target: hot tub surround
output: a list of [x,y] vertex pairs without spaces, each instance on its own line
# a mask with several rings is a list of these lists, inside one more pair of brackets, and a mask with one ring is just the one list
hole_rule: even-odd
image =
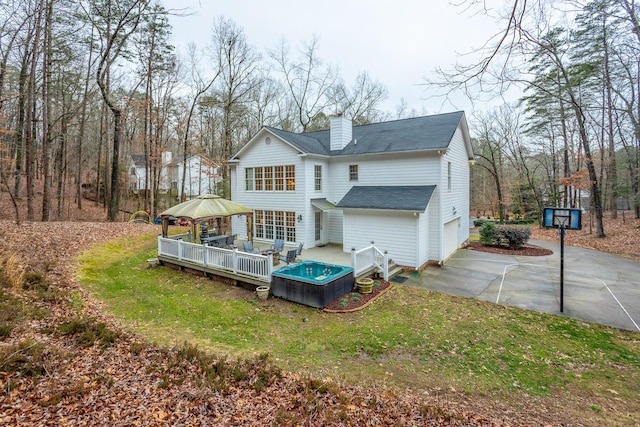
[[352,291],[354,275],[351,267],[306,260],[273,272],[272,279],[271,293],[275,296],[291,301],[317,308],[323,308],[334,300]]

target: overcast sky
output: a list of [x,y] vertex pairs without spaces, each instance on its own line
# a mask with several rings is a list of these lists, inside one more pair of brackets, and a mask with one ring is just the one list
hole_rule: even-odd
[[294,49],[303,41],[309,41],[315,33],[319,38],[319,55],[324,61],[339,67],[341,76],[349,85],[359,72],[366,70],[372,78],[377,79],[387,87],[389,96],[382,109],[393,113],[403,97],[411,108],[431,114],[465,109],[470,114],[471,105],[461,97],[456,97],[455,105],[444,103],[442,99],[426,99],[430,95],[425,90],[423,77],[432,73],[436,67],[451,68],[456,61],[468,62],[472,59],[458,56],[481,46],[498,30],[496,25],[484,17],[455,6],[447,0],[328,0],[308,2],[301,0],[162,0],[167,9],[188,8],[194,15],[171,18],[174,34],[173,42],[182,53],[189,42],[194,42],[199,48],[209,44],[214,21],[220,16],[230,19],[243,29],[249,44],[254,46],[263,54],[277,45],[283,37]]

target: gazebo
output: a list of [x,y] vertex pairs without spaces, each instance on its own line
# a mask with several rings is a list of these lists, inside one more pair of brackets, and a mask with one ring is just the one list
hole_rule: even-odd
[[212,194],[205,194],[188,201],[176,205],[164,211],[160,215],[162,222],[162,236],[167,238],[168,232],[169,218],[172,217],[185,219],[189,221],[191,225],[192,234],[195,239],[196,233],[196,223],[216,218],[226,217],[234,215],[244,215],[248,217],[247,231],[248,235],[248,240],[252,240],[252,234],[253,210],[237,203]]

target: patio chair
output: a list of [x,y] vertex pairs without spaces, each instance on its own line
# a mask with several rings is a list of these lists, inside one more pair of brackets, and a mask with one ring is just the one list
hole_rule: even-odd
[[297,249],[297,254],[295,255],[300,256],[301,256],[302,249],[304,244],[304,242],[300,242]]
[[283,261],[287,263],[288,266],[291,263],[296,261],[297,251],[297,249],[291,249],[287,251],[286,257]]
[[243,248],[244,252],[252,253],[254,254],[258,254],[261,252],[259,248],[254,248],[253,246],[253,242],[249,241],[245,242],[243,242]]
[[275,253],[281,254],[281,253],[284,249],[284,239],[275,239],[274,242],[273,249]]
[[225,248],[230,249],[234,249],[235,247],[234,243],[235,237],[234,235],[230,235],[226,237]]

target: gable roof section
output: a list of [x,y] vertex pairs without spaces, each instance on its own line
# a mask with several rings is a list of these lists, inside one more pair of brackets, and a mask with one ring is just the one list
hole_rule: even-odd
[[[278,129],[270,127],[264,127],[268,130],[280,138],[288,142],[303,153],[325,155],[330,155],[329,144],[327,138],[326,144],[309,133],[303,133],[299,134]],[[321,131],[323,132],[327,132],[327,136],[329,131]]]
[[144,155],[132,154],[131,153],[130,157],[136,167],[140,168],[144,168],[146,166],[145,161],[146,157]]
[[436,187],[435,185],[429,185],[427,186],[354,186],[349,191],[336,206],[340,208],[367,209],[378,209],[408,211],[417,211],[421,212],[425,211]]
[[[343,156],[399,152],[434,151],[447,149],[459,125],[465,136],[466,147],[472,158],[470,141],[464,111],[456,112],[356,126],[352,127],[352,141],[342,149],[331,151],[330,146],[330,130],[301,133],[296,133],[265,126],[263,129],[283,140],[303,154],[310,154],[328,156]],[[259,131],[249,142],[237,152],[233,159],[237,159],[242,152],[258,138]]]

